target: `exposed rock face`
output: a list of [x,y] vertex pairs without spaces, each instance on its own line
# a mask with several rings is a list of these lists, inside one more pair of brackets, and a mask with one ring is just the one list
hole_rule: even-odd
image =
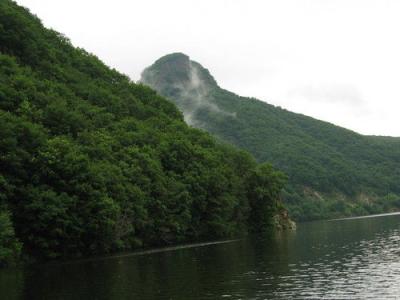
[[273,224],[275,229],[280,230],[295,230],[296,228],[296,223],[289,218],[288,211],[285,209],[281,209],[273,218]]

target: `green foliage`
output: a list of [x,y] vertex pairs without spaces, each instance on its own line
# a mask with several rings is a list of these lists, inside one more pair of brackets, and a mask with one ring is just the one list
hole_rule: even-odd
[[[300,220],[306,220],[329,217],[339,214],[346,215],[350,212],[359,214],[364,212],[364,206],[353,201],[362,194],[366,194],[375,199],[384,199],[388,193],[400,195],[400,138],[364,136],[343,128],[302,115],[293,113],[283,109],[252,98],[241,97],[219,87],[208,71],[185,55],[180,53],[174,53],[161,58],[143,72],[142,81],[154,88],[161,94],[167,97],[178,106],[192,125],[206,130],[222,140],[248,151],[260,162],[270,162],[274,167],[288,174],[288,183],[284,199],[291,215]],[[324,196],[328,203],[309,201],[308,189]],[[350,205],[358,208],[350,210],[338,205],[334,199],[346,198],[346,207]],[[377,206],[368,210],[370,212],[381,212]],[[396,209],[394,205],[389,210]]]
[[332,218],[336,218],[374,214],[400,211],[400,196],[391,193],[385,196],[380,196],[366,197],[366,195],[360,195],[354,199],[345,198],[341,195],[336,194],[330,195],[318,195],[306,193],[301,198],[296,194],[291,196],[286,190],[282,195],[288,199],[285,204],[285,206],[290,209],[292,217],[298,220],[312,220]]
[[[133,83],[125,76],[107,67],[94,56],[81,49],[74,48],[65,37],[53,31],[44,29],[39,20],[13,2],[0,0],[0,207],[5,206],[11,213],[0,213],[0,261],[7,261],[18,254],[20,247],[15,236],[22,242],[24,254],[40,259],[79,256],[131,249],[135,247],[168,244],[177,242],[233,236],[247,231],[250,223],[261,231],[279,202],[280,179],[271,168],[257,167],[255,160],[248,154],[219,143],[202,131],[188,127],[176,107],[144,85]],[[261,194],[256,205],[249,203],[250,190],[256,184]],[[249,222],[252,207],[264,209],[257,216],[262,222]]]
[[272,220],[273,215],[277,212],[276,210],[279,206],[280,195],[287,179],[283,173],[275,171],[270,164],[261,164],[252,173],[250,177],[248,190],[250,202],[251,214],[249,220],[252,224],[254,228],[260,228],[267,227]]
[[8,265],[13,264],[17,262],[19,258],[21,249],[21,245],[16,238],[15,235],[14,229],[11,222],[9,213],[6,211],[0,211],[0,266]]

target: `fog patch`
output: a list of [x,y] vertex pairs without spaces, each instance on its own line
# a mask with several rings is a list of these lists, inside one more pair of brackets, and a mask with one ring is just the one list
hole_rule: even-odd
[[193,62],[188,59],[185,63],[177,67],[184,73],[177,73],[180,75],[170,74],[163,76],[174,76],[169,78],[164,77],[160,74],[160,70],[149,68],[142,73],[142,82],[157,90],[159,93],[168,98],[177,105],[179,109],[183,114],[185,122],[189,125],[194,127],[205,128],[207,125],[200,116],[203,113],[209,113],[218,114],[222,116],[236,117],[236,113],[229,112],[222,109],[215,103],[214,97],[212,91],[217,86],[213,79],[210,81],[205,72],[196,62]]
[[235,117],[237,114],[225,111],[219,108],[215,103],[211,102],[212,96],[210,93],[212,87],[208,86],[200,77],[200,71],[198,67],[190,61],[189,64],[189,80],[184,83],[178,83],[173,86],[180,91],[180,97],[182,102],[180,106],[181,106],[185,121],[191,126],[200,127],[204,127],[204,125],[201,121],[197,119],[197,114],[202,110],[210,111],[214,113],[223,114],[223,115]]

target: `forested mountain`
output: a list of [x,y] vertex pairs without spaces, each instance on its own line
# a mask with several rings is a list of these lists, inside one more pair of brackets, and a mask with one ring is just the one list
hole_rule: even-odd
[[285,191],[285,201],[292,216],[298,219],[312,219],[374,213],[400,209],[400,138],[364,136],[352,131],[271,105],[253,98],[241,97],[219,87],[215,80],[207,70],[184,54],[174,53],[161,58],[143,72],[141,81],[152,87],[178,105],[188,124],[208,131],[221,139],[251,152],[259,162],[269,162],[289,175],[289,183]]
[[186,125],[181,114],[174,105],[146,86],[134,83],[127,77],[107,67],[93,55],[73,47],[65,36],[43,27],[40,20],[12,1],[0,0],[0,264],[17,259],[21,251],[27,257],[39,259],[80,256],[124,250],[140,247],[231,236],[251,230],[261,230],[280,222],[279,215],[286,215],[279,198],[286,176],[266,164],[260,165],[248,154],[214,140],[209,134]]

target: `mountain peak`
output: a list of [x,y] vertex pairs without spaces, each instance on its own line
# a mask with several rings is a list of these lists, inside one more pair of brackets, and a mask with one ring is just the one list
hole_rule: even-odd
[[158,64],[176,62],[188,62],[190,61],[190,57],[187,55],[183,53],[179,52],[174,52],[176,53],[171,53],[163,56],[156,60],[157,61],[153,64],[155,65]]
[[216,81],[210,74],[208,70],[195,61],[190,60],[189,56],[182,53],[173,53],[162,57],[149,67],[142,72],[141,81],[145,84],[150,86],[162,95],[171,99],[183,113],[187,123],[194,126],[203,127],[198,121],[197,114],[205,111],[222,112],[215,103],[211,100],[210,94],[212,90],[218,88]]
[[[140,81],[151,86],[157,90],[164,90],[167,88],[172,89],[194,87],[209,88],[217,86],[215,79],[211,75],[208,70],[195,61],[190,60],[190,57],[186,54],[177,52],[166,55],[158,59],[154,64],[147,68],[142,72]],[[174,94],[171,89],[172,97]]]

